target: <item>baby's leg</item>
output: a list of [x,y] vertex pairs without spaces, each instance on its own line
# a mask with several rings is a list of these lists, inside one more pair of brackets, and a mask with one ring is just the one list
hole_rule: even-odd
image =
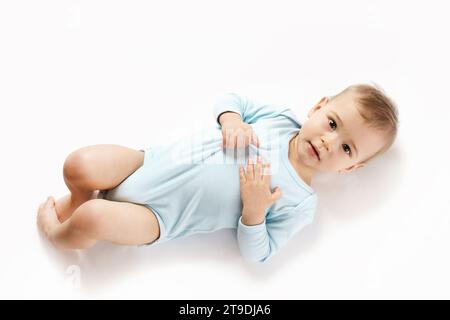
[[71,193],[60,199],[56,203],[56,210],[58,215],[58,219],[63,222],[71,216],[75,209],[85,202],[95,197],[95,191],[110,189],[114,188],[140,167],[142,166],[144,158],[144,153],[136,150],[121,146],[115,145],[94,145],[81,148],[71,153],[65,160],[63,172],[64,176],[64,180]]
[[76,209],[71,217],[62,224],[58,221],[54,207],[54,202],[50,199],[40,207],[38,217],[38,224],[55,246],[61,249],[84,249],[93,246],[97,240],[105,240],[122,245],[139,245],[149,243],[159,238],[160,233],[158,221],[152,211],[144,206],[125,202],[118,202],[101,199],[93,199],[84,203]]

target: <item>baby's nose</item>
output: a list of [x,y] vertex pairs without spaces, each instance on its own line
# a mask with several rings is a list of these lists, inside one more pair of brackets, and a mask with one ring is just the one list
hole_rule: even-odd
[[338,137],[334,134],[329,134],[327,135],[322,137],[321,139],[323,144],[327,151],[330,151],[330,147],[335,145],[337,138]]
[[325,138],[323,137],[321,137],[321,140],[322,144],[327,151],[328,149],[328,143],[327,143]]

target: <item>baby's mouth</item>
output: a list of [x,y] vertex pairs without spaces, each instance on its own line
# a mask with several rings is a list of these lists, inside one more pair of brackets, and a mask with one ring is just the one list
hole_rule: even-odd
[[314,153],[317,159],[320,161],[320,157],[319,153],[313,144],[309,141],[310,147],[311,145],[312,150]]

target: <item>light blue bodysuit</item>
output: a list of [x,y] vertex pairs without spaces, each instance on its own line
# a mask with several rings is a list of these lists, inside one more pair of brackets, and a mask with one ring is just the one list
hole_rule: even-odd
[[[259,103],[233,93],[229,93],[219,100],[213,109],[216,125],[210,129],[203,130],[169,144],[153,146],[144,150],[145,154],[143,165],[116,187],[103,193],[103,197],[109,200],[130,202],[146,206],[154,212],[160,225],[160,237],[151,244],[156,244],[197,233],[211,232],[223,228],[236,228],[239,248],[244,258],[250,261],[263,262],[273,255],[299,230],[313,221],[317,200],[314,190],[299,177],[288,159],[289,142],[302,127],[290,108],[281,108],[274,105]],[[282,197],[266,210],[264,221],[260,225],[248,226],[243,224],[241,218],[242,204],[240,196],[239,166],[247,164],[248,156],[255,160],[257,155],[271,164],[271,191],[278,185],[282,192]],[[250,124],[261,142],[259,148],[252,144],[244,149],[226,149],[222,147],[222,132],[218,118],[224,111],[231,111],[239,114],[246,123]]]

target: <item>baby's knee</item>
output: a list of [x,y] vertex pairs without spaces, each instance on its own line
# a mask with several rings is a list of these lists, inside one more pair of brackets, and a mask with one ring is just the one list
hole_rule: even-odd
[[73,183],[78,184],[83,184],[83,182],[89,179],[92,174],[92,155],[90,155],[88,150],[82,148],[75,151],[68,155],[64,163],[63,170],[63,174],[65,179]]

